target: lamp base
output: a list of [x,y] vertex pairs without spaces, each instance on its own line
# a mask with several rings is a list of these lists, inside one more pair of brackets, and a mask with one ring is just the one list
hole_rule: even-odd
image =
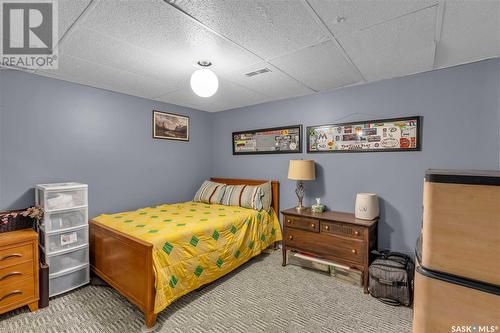
[[299,212],[303,211],[306,207],[301,205],[297,206],[296,205],[295,210],[297,210]]
[[297,196],[298,200],[298,204],[295,208],[296,210],[300,212],[301,211],[305,208],[304,207],[302,204],[304,195],[304,189],[303,182],[298,180],[297,185],[295,192]]

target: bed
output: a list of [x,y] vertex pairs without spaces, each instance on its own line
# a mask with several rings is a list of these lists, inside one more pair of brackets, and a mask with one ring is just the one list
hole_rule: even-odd
[[[265,248],[281,240],[281,232],[276,214],[279,214],[279,182],[272,180],[272,212],[258,211],[241,207],[189,202],[143,208],[136,211],[108,215],[104,214],[90,221],[90,259],[92,271],[138,307],[144,313],[146,326],[151,328],[155,325],[157,314],[178,298],[187,293],[213,281],[228,273],[260,253]],[[211,181],[231,185],[259,185],[268,181],[264,180],[211,178]]]

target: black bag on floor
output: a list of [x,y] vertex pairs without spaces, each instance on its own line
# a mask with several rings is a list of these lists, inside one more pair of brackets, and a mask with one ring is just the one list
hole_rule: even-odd
[[408,255],[396,252],[386,251],[371,251],[376,258],[369,267],[369,291],[372,296],[387,304],[394,305],[402,305],[409,306],[412,304],[413,292],[414,263]]

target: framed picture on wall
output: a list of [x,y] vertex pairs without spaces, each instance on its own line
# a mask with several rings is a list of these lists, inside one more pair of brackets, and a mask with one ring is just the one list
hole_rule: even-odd
[[153,138],[159,139],[163,139],[185,141],[189,141],[189,117],[176,114],[157,111],[153,111],[152,125],[153,129]]
[[307,152],[311,153],[334,152],[332,153],[372,152],[420,151],[422,138],[422,116],[414,116],[412,117],[382,119],[325,125],[311,126],[306,128],[307,138]]
[[292,126],[278,127],[262,129],[242,131],[232,133],[232,143],[233,155],[264,154],[302,153],[302,125],[294,125]]

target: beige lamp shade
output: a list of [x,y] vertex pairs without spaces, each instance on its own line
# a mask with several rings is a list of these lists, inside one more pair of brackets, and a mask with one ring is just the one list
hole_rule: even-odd
[[288,179],[295,180],[315,180],[315,164],[314,160],[290,160],[288,174]]

